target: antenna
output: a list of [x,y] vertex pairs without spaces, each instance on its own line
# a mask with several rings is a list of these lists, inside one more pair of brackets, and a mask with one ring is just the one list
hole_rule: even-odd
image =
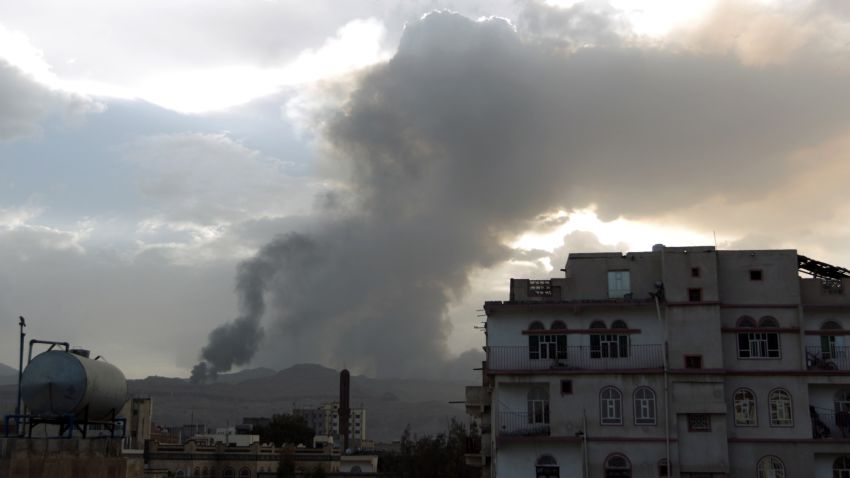
[[715,249],[716,250],[718,246],[717,245],[717,238],[716,231],[713,230],[714,241]]

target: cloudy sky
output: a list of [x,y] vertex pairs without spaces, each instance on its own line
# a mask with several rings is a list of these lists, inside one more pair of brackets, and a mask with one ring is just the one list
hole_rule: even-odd
[[821,260],[850,266],[850,41],[850,10],[843,1],[719,1],[367,0],[77,1],[0,2],[0,318],[0,362],[16,365],[18,314],[27,317],[32,337],[63,340],[95,350],[135,378],[150,375],[187,376],[200,358],[208,370],[314,362],[379,376],[459,376],[474,364],[484,336],[473,328],[483,300],[505,298],[509,277],[555,277],[569,251],[644,250],[659,242],[671,245],[716,244],[722,248],[793,248]]

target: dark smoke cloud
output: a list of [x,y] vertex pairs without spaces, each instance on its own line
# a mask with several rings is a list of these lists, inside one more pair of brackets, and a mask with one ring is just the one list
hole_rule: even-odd
[[[848,126],[850,107],[845,78],[793,67],[749,68],[730,56],[713,56],[625,46],[582,48],[572,53],[524,37],[503,20],[473,21],[455,14],[437,12],[407,27],[394,59],[365,75],[341,112],[323,117],[322,130],[328,151],[326,169],[350,185],[345,214],[333,216],[311,234],[276,238],[240,269],[238,288],[245,313],[235,323],[215,330],[203,356],[217,372],[250,361],[260,333],[260,315],[267,317],[279,356],[320,362],[384,376],[421,374],[433,377],[453,368],[446,358],[447,305],[467,292],[470,271],[491,266],[511,256],[503,242],[523,230],[542,212],[597,204],[602,215],[647,215],[684,207],[717,194],[736,200],[757,197],[780,183],[790,170],[784,159],[790,150],[817,143]],[[472,366],[481,354],[469,353],[463,357]]]

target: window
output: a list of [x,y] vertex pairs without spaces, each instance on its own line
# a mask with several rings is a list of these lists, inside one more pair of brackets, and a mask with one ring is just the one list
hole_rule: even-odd
[[[629,338],[627,334],[620,334],[612,333],[618,330],[628,330],[627,324],[621,320],[613,321],[611,333],[591,334],[590,338],[591,348],[591,358],[624,358],[629,356]],[[589,328],[593,329],[605,329],[605,325],[600,321],[594,321]]]
[[180,470],[176,472],[175,475],[176,478],[184,478],[185,476],[184,472],[181,470]]
[[833,478],[850,478],[850,456],[842,456],[835,460],[833,464]]
[[238,477],[241,478],[251,478],[251,472],[249,468],[245,467],[244,467],[240,469]]
[[793,425],[792,403],[790,393],[783,389],[774,389],[769,396],[770,422],[771,426],[789,427]]
[[230,467],[226,467],[224,470],[223,474],[223,478],[234,478],[235,476],[235,471]]
[[700,277],[700,268],[698,267],[694,267],[692,268],[691,269],[691,277],[696,278]]
[[568,395],[573,393],[573,389],[572,382],[571,380],[561,380],[561,395]]
[[658,463],[658,476],[661,478],[665,478],[669,476],[669,469],[667,459],[665,458],[666,459],[661,459]]
[[622,298],[631,292],[630,281],[630,271],[608,271],[608,282],[609,298]]
[[[767,358],[780,358],[780,344],[778,332],[748,331],[742,331],[737,333],[738,339],[738,358],[750,359]],[[742,317],[738,322],[738,328],[755,328],[756,324],[752,318],[748,317]],[[775,320],[771,317],[762,318],[762,324],[776,324]],[[775,327],[775,325],[769,327]]]
[[631,478],[631,466],[628,458],[620,454],[615,454],[608,457],[605,461],[605,478]]
[[[821,355],[824,360],[835,359],[843,359],[847,357],[848,353],[848,349],[845,344],[845,337],[841,335],[821,335]],[[841,325],[833,321],[828,321],[822,325],[821,330],[840,330],[842,329]]]
[[835,423],[841,432],[842,438],[846,438],[850,429],[850,390],[839,390],[834,397]]
[[201,475],[200,469],[199,467],[195,467],[193,471],[193,472],[192,476],[196,477],[200,477]]
[[760,281],[763,279],[762,270],[750,270],[749,272],[751,282],[752,281]]
[[702,369],[702,355],[684,355],[685,367],[687,369]]
[[535,386],[527,393],[527,420],[529,424],[549,424],[549,405],[548,388],[540,386]]
[[209,470],[207,467],[204,467],[202,473],[202,477],[205,478],[209,478],[210,475]]
[[711,424],[710,415],[706,414],[687,414],[688,430],[692,432],[711,432]]
[[635,425],[656,425],[656,403],[654,391],[648,387],[638,387],[634,393],[634,421]]
[[550,455],[541,455],[536,461],[535,468],[536,478],[559,478],[559,468],[556,459]]
[[756,426],[757,422],[756,401],[754,393],[748,389],[739,389],[734,392],[733,398],[735,422],[735,426]]
[[688,297],[690,302],[701,302],[702,300],[702,290],[699,288],[689,288],[688,291]]
[[[567,337],[563,334],[542,334],[534,332],[546,330],[541,322],[533,322],[528,329],[532,332],[529,336],[529,358],[535,360],[539,359],[552,360],[567,359],[567,354],[566,341]],[[556,321],[553,325],[553,330],[562,330],[566,328],[562,322]]]
[[616,387],[604,387],[600,394],[600,423],[603,425],[622,425],[622,394]]
[[362,469],[359,465],[355,465],[351,467],[350,472],[353,473],[362,473]]
[[774,456],[764,456],[758,463],[757,469],[758,473],[758,478],[785,478],[785,470],[783,462],[778,458]]

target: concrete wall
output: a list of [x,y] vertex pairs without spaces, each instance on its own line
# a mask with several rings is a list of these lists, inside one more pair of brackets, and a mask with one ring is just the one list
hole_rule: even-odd
[[500,446],[493,467],[496,476],[516,478],[535,478],[535,465],[537,458],[547,453],[557,460],[561,477],[580,477],[582,472],[582,466],[581,447],[573,444],[555,443],[530,443],[517,442]]
[[54,478],[61,477],[84,478],[143,478],[143,461],[136,459],[129,459],[121,455],[121,439],[60,439],[54,440],[14,438],[0,438],[0,478]]

